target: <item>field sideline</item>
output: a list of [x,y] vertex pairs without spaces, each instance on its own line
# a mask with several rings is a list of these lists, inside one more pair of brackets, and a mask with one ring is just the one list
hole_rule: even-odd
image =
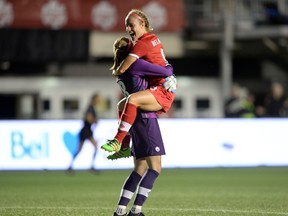
[[[189,216],[262,216],[288,215],[288,167],[260,167],[258,168],[230,168],[164,169],[155,184],[154,188],[142,210],[146,216],[170,216],[174,215]],[[130,170],[103,170],[98,174],[92,174],[87,171],[76,171],[74,175],[68,176],[62,171],[0,171],[0,216],[65,216],[111,216],[117,204],[121,187]]]

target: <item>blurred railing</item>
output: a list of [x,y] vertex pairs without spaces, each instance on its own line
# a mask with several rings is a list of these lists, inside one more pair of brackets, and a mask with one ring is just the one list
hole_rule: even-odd
[[288,15],[288,0],[246,0],[205,0],[201,1],[197,0],[185,0],[185,10],[188,22],[189,27],[193,29],[200,29],[208,31],[214,30],[218,30],[221,28],[224,17],[224,13],[227,9],[231,11],[234,18],[234,23],[237,27],[242,28],[247,28],[253,25],[268,22],[268,13],[273,16],[281,15],[285,17]]

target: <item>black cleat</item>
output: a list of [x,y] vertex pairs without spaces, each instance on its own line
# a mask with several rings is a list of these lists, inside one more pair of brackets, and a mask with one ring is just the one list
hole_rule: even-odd
[[115,211],[113,215],[114,216],[127,216],[127,214],[122,215],[118,215]]
[[69,168],[64,172],[68,175],[73,175],[74,174],[74,170],[71,168]]
[[142,212],[135,214],[130,211],[128,215],[129,216],[145,216]]

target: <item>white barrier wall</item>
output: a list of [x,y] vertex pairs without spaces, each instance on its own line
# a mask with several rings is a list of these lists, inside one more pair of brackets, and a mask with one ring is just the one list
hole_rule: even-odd
[[[78,119],[82,117],[88,103],[93,93],[98,92],[104,98],[110,101],[110,106],[107,111],[102,116],[106,118],[117,118],[116,106],[120,96],[120,87],[115,83],[115,78],[111,76],[111,72],[106,71],[108,77],[98,77],[94,76],[88,77],[83,76],[75,77],[4,77],[0,79],[0,94],[16,94],[22,97],[24,102],[27,102],[27,95],[37,95],[38,109],[34,111],[39,114],[39,119]],[[175,99],[180,101],[182,106],[171,110],[173,113],[173,117],[182,118],[211,117],[216,118],[223,116],[223,106],[221,96],[221,87],[219,79],[211,78],[202,78],[177,76],[179,86],[177,90]],[[63,107],[63,101],[66,99],[72,99],[77,101],[79,105],[78,109],[66,113]],[[209,101],[209,108],[199,111],[196,107],[197,99],[204,99]],[[42,102],[46,100],[49,101],[50,106],[48,110],[44,110]],[[18,110],[30,108],[28,106],[20,106]],[[78,72],[87,70],[84,68],[78,68]],[[91,67],[97,72],[98,68]],[[107,67],[102,66],[107,69],[111,66],[107,65]],[[77,66],[74,66],[74,70],[77,70]],[[31,102],[31,110],[34,104]]]
[[[288,151],[288,141],[286,137],[288,125],[288,119],[159,119],[167,155],[163,157],[163,168],[180,167],[226,167],[261,166],[288,166],[288,161],[287,153]],[[77,134],[83,122],[75,120],[35,120],[33,121],[0,121],[0,135],[1,139],[0,146],[0,170],[19,170],[66,169],[76,148],[77,142]],[[99,149],[95,164],[98,169],[124,169],[133,167],[132,158],[110,161],[106,159],[108,153]],[[117,124],[117,120],[100,120],[94,133],[100,147],[107,139],[112,138],[115,133]],[[87,142],[75,162],[74,169],[86,169],[90,167],[93,150],[91,144]]]

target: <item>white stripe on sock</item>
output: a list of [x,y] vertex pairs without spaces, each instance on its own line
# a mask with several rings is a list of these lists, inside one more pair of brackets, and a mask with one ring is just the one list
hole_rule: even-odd
[[122,131],[124,131],[128,132],[130,130],[131,126],[132,125],[124,121],[121,121],[119,125],[119,129]]
[[140,194],[146,197],[148,197],[150,192],[151,192],[151,189],[148,189],[143,187],[139,187],[138,192],[138,194]]
[[131,199],[132,198],[134,193],[128,190],[122,189],[121,194],[121,196],[126,198]]

